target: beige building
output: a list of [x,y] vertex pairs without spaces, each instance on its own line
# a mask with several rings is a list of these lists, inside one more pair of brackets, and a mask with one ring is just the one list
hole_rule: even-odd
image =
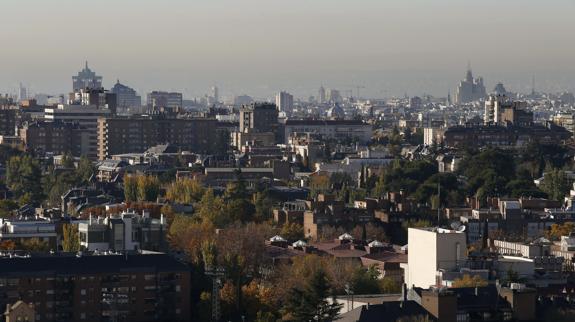
[[466,236],[464,232],[457,231],[439,228],[408,228],[408,261],[407,266],[403,264],[406,284],[410,287],[416,287],[427,288],[434,285],[441,284],[437,277],[440,270],[453,271],[458,270],[467,259],[467,249]]
[[7,303],[6,310],[4,313],[4,318],[6,322],[34,322],[36,319],[34,305],[31,303],[26,303],[20,300],[19,300],[12,305],[8,304]]

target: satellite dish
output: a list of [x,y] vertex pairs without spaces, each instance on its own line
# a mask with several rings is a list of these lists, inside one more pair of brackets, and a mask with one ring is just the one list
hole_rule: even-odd
[[454,230],[459,230],[461,226],[461,223],[459,222],[452,222],[450,225],[450,227]]
[[464,232],[466,230],[466,226],[462,225],[457,229],[459,232]]

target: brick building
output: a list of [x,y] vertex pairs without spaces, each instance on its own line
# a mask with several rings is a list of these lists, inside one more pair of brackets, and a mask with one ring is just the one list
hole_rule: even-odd
[[0,305],[4,307],[19,300],[33,304],[36,312],[36,321],[100,321],[114,319],[121,321],[188,321],[190,317],[190,272],[188,267],[167,255],[160,253],[142,253],[140,254],[80,255],[70,254],[38,256],[8,256],[0,257]]
[[169,143],[183,150],[199,153],[209,153],[214,148],[215,134],[218,122],[214,119],[190,118],[176,118],[159,115],[151,116],[115,117],[104,117],[98,119],[98,159],[104,159],[112,155],[130,153],[141,153],[153,146]]

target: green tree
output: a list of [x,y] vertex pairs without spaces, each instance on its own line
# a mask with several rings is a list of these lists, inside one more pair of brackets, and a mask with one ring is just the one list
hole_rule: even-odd
[[166,191],[166,198],[171,201],[185,204],[189,204],[200,201],[202,197],[205,192],[205,188],[196,180],[188,178],[183,178],[185,179],[174,181],[176,182],[171,183]]
[[71,155],[72,154],[68,152],[62,155],[61,164],[62,167],[70,169],[75,169],[74,157]]
[[137,197],[138,201],[156,201],[159,193],[160,187],[160,182],[158,178],[154,176],[138,176],[137,179]]
[[62,243],[63,251],[68,252],[76,252],[80,250],[80,241],[78,231],[76,226],[72,224],[63,224],[63,239]]
[[12,211],[18,209],[18,205],[15,201],[7,199],[3,200],[0,200],[0,218],[2,218],[6,219],[11,217]]
[[293,222],[294,223],[285,223],[282,227],[280,232],[280,236],[281,236],[287,240],[293,242],[303,239],[304,239],[304,231],[303,226],[297,223]]
[[226,207],[222,199],[222,198],[215,196],[213,190],[211,189],[207,189],[197,207],[196,213],[200,219],[210,221],[215,227],[222,228],[230,222],[230,218],[226,218]]
[[557,200],[563,200],[568,193],[570,188],[565,172],[559,169],[555,168],[551,168],[545,172],[544,180],[541,188],[548,195],[550,199]]
[[351,280],[351,287],[355,295],[356,294],[376,294],[380,293],[379,280],[379,275],[380,275],[375,266],[368,268],[362,266],[358,266],[354,271]]
[[78,163],[78,166],[76,170],[77,182],[81,184],[83,184],[87,183],[94,174],[96,170],[95,166],[94,165],[87,157],[88,156],[82,155]]
[[6,172],[6,184],[15,194],[16,198],[20,198],[26,194],[28,194],[30,201],[34,203],[39,203],[42,199],[41,170],[39,162],[29,155],[22,156],[16,156],[12,157],[8,160]]
[[291,321],[311,321],[330,322],[336,320],[339,314],[339,311],[342,305],[337,303],[333,297],[332,303],[328,302],[328,298],[334,295],[333,290],[326,272],[320,268],[315,271],[312,276],[308,278],[306,284],[302,289],[295,287],[291,288],[289,292],[285,308],[285,313],[284,320]]
[[137,201],[138,197],[138,186],[137,177],[126,175],[125,175],[123,179],[124,191],[124,196],[126,201],[128,202],[132,202]]

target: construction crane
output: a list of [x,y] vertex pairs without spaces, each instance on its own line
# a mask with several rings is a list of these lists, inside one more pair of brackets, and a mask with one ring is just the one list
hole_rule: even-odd
[[218,266],[215,267],[211,266],[206,266],[205,271],[205,275],[211,276],[212,280],[212,322],[219,322],[221,317],[219,293],[222,286],[222,280],[225,275],[225,268]]

